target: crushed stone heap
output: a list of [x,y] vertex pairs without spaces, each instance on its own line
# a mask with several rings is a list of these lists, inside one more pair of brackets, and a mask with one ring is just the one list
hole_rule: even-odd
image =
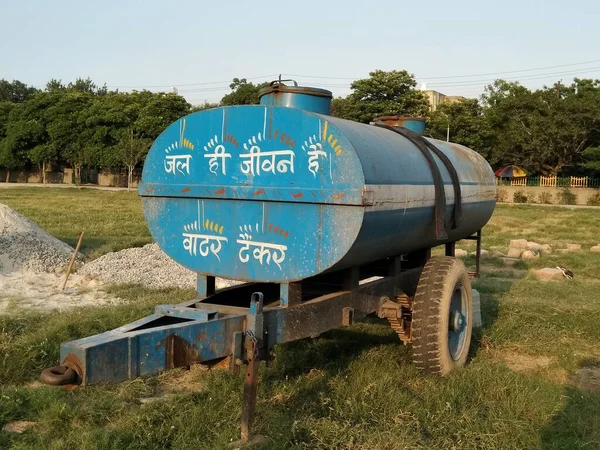
[[[116,284],[139,284],[153,288],[196,288],[197,282],[196,273],[178,264],[161,250],[157,244],[153,243],[139,248],[131,248],[106,254],[86,264],[79,269],[77,273],[99,279],[107,283]],[[238,284],[239,282],[217,278],[216,281],[217,289]]]
[[58,268],[63,268],[69,261],[74,251],[72,247],[52,236],[28,219],[7,206],[0,203],[0,273],[8,273],[17,271],[50,272]]

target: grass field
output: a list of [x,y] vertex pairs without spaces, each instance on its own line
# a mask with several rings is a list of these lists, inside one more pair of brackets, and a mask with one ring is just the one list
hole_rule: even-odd
[[[600,210],[500,205],[484,231],[484,248],[506,250],[509,239],[521,237],[558,247],[572,241],[584,245],[582,252],[544,256],[541,260],[508,269],[496,258],[485,259],[484,274],[474,285],[481,293],[484,327],[475,334],[469,366],[444,378],[423,377],[412,367],[409,348],[401,344],[387,323],[373,319],[319,337],[278,347],[275,363],[262,369],[255,432],[268,437],[267,449],[397,449],[410,448],[547,449],[600,449],[600,255],[586,251],[600,240]],[[188,300],[194,293],[181,290],[152,291],[130,286],[112,287],[113,293],[129,301],[125,304],[42,316],[17,311],[0,318],[0,426],[15,420],[34,421],[36,426],[22,434],[0,432],[0,449],[219,449],[238,438],[243,377],[219,371],[175,370],[158,376],[107,386],[91,386],[72,392],[33,384],[41,369],[57,363],[59,343],[113,328],[149,313],[152,305]],[[0,191],[0,200],[26,215],[56,236],[72,244],[83,229],[88,237],[83,251],[91,258],[111,250],[150,242],[138,199],[134,193],[60,189],[16,189]],[[543,283],[532,278],[527,269],[562,264],[574,271],[576,279]],[[141,404],[140,398],[163,396],[159,401]]]

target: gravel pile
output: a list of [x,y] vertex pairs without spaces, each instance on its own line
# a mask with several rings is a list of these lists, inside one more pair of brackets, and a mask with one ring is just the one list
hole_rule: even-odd
[[48,272],[65,266],[69,262],[74,249],[65,243],[55,238],[25,217],[3,204],[0,204],[0,273],[8,273],[16,271]]
[[[155,243],[139,248],[131,248],[116,252],[109,253],[84,265],[77,273],[99,279],[107,283],[122,284],[139,284],[154,288],[196,288],[197,278],[196,273],[180,265],[168,256]],[[239,282],[217,278],[216,284],[218,288],[239,284]]]

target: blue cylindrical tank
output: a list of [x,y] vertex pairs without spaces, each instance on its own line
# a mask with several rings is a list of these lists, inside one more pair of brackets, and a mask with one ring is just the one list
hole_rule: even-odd
[[[217,108],[191,114],[170,125],[155,141],[146,159],[139,191],[150,231],[161,248],[179,263],[197,272],[234,279],[276,282],[296,281],[330,270],[339,269],[442,244],[437,238],[433,218],[435,189],[430,167],[420,150],[408,139],[388,129],[349,121],[297,108],[261,105]],[[495,204],[495,187],[493,171],[483,157],[464,146],[430,139],[451,161],[458,172],[462,194],[464,219],[458,228],[449,231],[448,242],[466,237],[480,229],[491,217]],[[444,181],[448,216],[453,212],[454,193],[450,175],[440,160],[434,156]]]
[[289,86],[279,83],[277,83],[263,89],[259,93],[260,104],[266,106],[281,106],[301,109],[323,114],[330,114],[331,108],[332,93],[328,90],[316,88],[299,86]]

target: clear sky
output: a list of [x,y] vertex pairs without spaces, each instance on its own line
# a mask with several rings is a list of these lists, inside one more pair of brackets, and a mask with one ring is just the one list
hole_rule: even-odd
[[[276,74],[293,75],[303,84],[328,88],[338,95],[346,95],[351,79],[365,77],[373,69],[406,69],[431,88],[450,95],[478,96],[486,82],[499,77],[517,80],[530,87],[538,87],[561,79],[567,83],[574,77],[600,77],[600,0],[453,0],[378,2],[363,0],[296,0],[292,2],[281,0],[162,1],[28,0],[0,0],[0,78],[17,79],[42,88],[51,77],[69,82],[78,77],[91,77],[99,86],[105,83],[111,88],[165,90],[175,86],[193,104],[219,100],[233,77],[244,77],[259,81],[274,79]],[[506,72],[499,75],[477,75]]]

